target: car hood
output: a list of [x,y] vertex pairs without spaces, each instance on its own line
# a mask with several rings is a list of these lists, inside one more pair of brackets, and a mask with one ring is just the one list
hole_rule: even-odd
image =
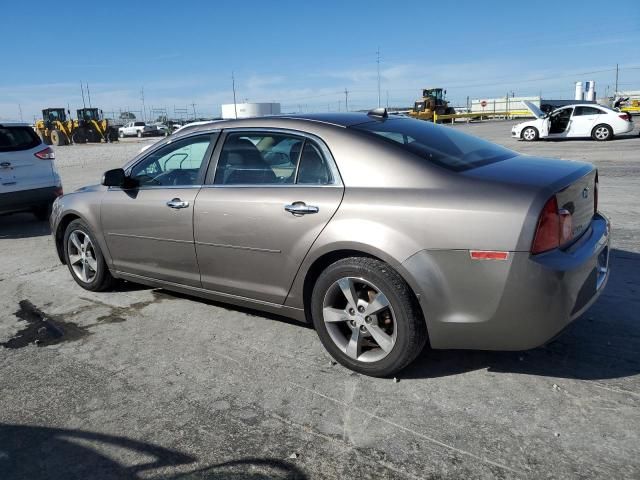
[[530,187],[536,190],[548,190],[550,194],[561,190],[583,176],[594,170],[594,166],[588,163],[578,161],[562,160],[523,155],[518,155],[511,158],[463,172],[465,176],[481,180],[491,181],[520,186]]
[[539,107],[529,101],[523,101],[523,103],[532,114],[537,118],[542,118],[546,115],[545,114]]

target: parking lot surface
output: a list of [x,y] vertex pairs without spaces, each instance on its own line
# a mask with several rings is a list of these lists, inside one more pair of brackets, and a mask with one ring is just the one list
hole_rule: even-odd
[[[56,256],[48,225],[25,213],[0,218],[0,478],[50,479],[99,478],[253,479],[258,478],[434,478],[640,478],[640,142],[638,132],[606,143],[576,140],[523,143],[509,138],[512,122],[463,123],[455,127],[526,154],[590,161],[600,169],[600,209],[613,221],[612,272],[608,286],[596,304],[554,342],[528,352],[427,351],[395,380],[364,377],[333,363],[310,327],[277,317],[126,283],[106,294],[82,291]],[[82,145],[56,148],[58,166],[66,192],[99,181],[102,171],[122,165],[153,139],[128,139],[109,145]]]

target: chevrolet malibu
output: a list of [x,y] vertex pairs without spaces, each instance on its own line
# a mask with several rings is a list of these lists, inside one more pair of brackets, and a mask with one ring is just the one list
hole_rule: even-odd
[[598,211],[598,174],[591,164],[524,156],[453,129],[414,119],[389,116],[384,109],[363,113],[280,116],[201,124],[155,144],[121,168],[105,172],[101,185],[87,186],[56,200],[50,222],[59,257],[80,287],[94,291],[107,290],[117,278],[287,316],[312,323],[328,352],[345,367],[373,376],[390,376],[413,361],[427,342],[435,349],[521,350],[547,343],[594,302],[608,279],[609,223]]

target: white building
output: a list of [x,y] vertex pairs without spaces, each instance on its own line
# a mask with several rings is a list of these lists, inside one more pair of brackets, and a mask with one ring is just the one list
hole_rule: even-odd
[[227,119],[259,117],[269,115],[276,115],[281,113],[280,103],[239,103],[235,104],[222,104],[221,109],[222,118]]

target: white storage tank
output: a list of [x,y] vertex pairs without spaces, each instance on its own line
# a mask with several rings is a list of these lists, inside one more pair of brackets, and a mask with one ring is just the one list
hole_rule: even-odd
[[584,100],[593,101],[595,101],[596,97],[595,86],[595,81],[586,81],[585,84],[585,93]]
[[584,100],[584,96],[583,85],[581,81],[577,81],[576,83],[575,81],[575,95],[574,100],[579,101],[580,101]]
[[221,109],[222,119],[235,119],[237,114],[237,118],[245,118],[258,117],[270,115],[276,115],[281,113],[280,103],[240,103],[236,104],[222,104]]

